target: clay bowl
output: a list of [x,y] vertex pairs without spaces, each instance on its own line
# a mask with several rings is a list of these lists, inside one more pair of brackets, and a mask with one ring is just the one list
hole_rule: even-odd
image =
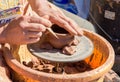
[[[26,78],[25,82],[30,82],[30,80],[28,79],[32,79],[32,81],[31,82],[92,82],[96,81],[95,82],[100,78],[104,76],[109,70],[111,70],[112,67],[114,63],[114,57],[115,59],[114,51],[110,43],[105,39],[97,34],[87,30],[83,29],[85,36],[89,37],[92,41],[94,45],[95,49],[94,50],[94,54],[84,60],[93,68],[93,69],[89,71],[86,71],[81,73],[81,71],[79,74],[79,72],[75,74],[57,74],[47,73],[39,71],[34,70],[23,65],[16,60],[12,55],[12,54],[8,48],[4,48],[4,56],[7,63],[10,67],[20,75],[24,76],[24,78]],[[26,52],[25,54],[27,54]],[[102,82],[101,80],[100,82]]]
[[46,42],[51,44],[49,45],[51,45],[55,48],[61,49],[62,48],[67,45],[68,45],[74,41],[75,40],[75,36],[74,36],[70,34],[64,29],[56,25],[53,25],[51,28],[57,37],[57,38],[50,32],[48,31],[44,34],[42,38],[41,39],[43,40],[39,40],[43,42],[38,42],[38,44],[44,42],[45,43]]
[[68,45],[73,42],[73,41],[75,38],[75,37],[69,34],[64,34],[56,33],[56,35],[57,35],[59,39],[58,39],[51,35],[53,34],[49,33],[49,42],[54,48],[58,48],[58,49],[62,48],[67,45]]

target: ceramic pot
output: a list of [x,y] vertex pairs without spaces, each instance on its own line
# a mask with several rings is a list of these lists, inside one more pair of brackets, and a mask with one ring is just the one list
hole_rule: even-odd
[[[73,74],[58,74],[48,73],[40,71],[34,70],[30,68],[23,65],[14,58],[13,55],[7,47],[4,48],[4,56],[7,63],[18,75],[19,77],[19,75],[24,76],[24,82],[97,82],[99,78],[104,77],[105,74],[110,70],[111,70],[112,67],[114,63],[114,57],[115,59],[114,51],[112,47],[108,41],[102,37],[97,34],[87,30],[83,29],[85,36],[86,36],[91,39],[93,43],[95,48],[94,50],[94,54],[84,60],[94,69],[90,70],[89,70],[85,72],[80,72]],[[23,50],[27,49],[26,47],[22,47]],[[15,78],[19,81],[22,79],[19,78]],[[29,53],[25,52],[24,55]],[[102,81],[104,80],[100,81],[100,82],[104,82]],[[29,80],[32,79],[32,81]],[[20,56],[22,55],[21,53]],[[23,78],[22,81],[23,82]]]
[[65,47],[65,46],[69,45],[75,40],[75,36],[74,36],[70,34],[64,29],[56,25],[53,25],[51,28],[57,37],[54,36],[51,32],[47,31],[42,37],[40,41],[39,43],[38,41],[38,45],[40,42],[41,44],[44,43],[45,45],[45,42],[49,43],[49,44],[55,48],[56,48],[60,49]]

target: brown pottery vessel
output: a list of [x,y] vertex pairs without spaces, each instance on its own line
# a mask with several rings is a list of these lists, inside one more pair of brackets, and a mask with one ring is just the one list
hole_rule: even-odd
[[[27,60],[25,61],[32,60],[32,55],[27,48],[27,46],[26,45],[22,45],[18,48],[13,48],[13,50],[11,50],[7,47],[4,48],[4,56],[7,63],[13,70],[16,74],[14,77],[18,82],[97,82],[100,78],[104,77],[104,76],[112,67],[114,63],[114,51],[110,43],[105,39],[99,35],[93,32],[83,29],[84,33],[84,35],[91,39],[94,45],[94,50],[93,55],[92,55],[84,60],[85,61],[94,69],[88,71],[75,73],[76,74],[58,74],[48,73],[40,71],[35,70],[25,66],[22,64],[21,63],[21,62]],[[17,50],[17,53],[14,52]],[[103,82],[103,79],[102,81],[99,82]]]

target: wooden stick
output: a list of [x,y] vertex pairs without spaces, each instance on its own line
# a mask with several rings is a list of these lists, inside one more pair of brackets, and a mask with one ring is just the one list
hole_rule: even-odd
[[55,33],[56,32],[52,32],[54,31],[50,28],[47,28],[47,29],[56,39],[60,39],[59,38]]

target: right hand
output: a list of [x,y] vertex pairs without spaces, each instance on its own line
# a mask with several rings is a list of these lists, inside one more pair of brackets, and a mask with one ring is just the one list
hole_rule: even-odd
[[55,5],[50,3],[50,2],[47,1],[49,0],[28,0],[29,4],[30,3],[32,10],[33,10],[41,17],[43,17],[49,20],[54,24],[55,24],[63,28],[67,31],[72,35],[81,35],[79,36],[83,35],[83,30],[79,27],[75,21],[66,16],[65,15],[60,9],[59,7],[55,6]]
[[42,33],[43,32],[47,29],[46,28],[51,26],[52,25],[51,22],[46,19],[45,19],[41,17],[37,18],[39,17],[22,16],[17,18],[16,18],[8,24],[8,25],[4,30],[2,33],[2,35],[4,38],[4,42],[7,43],[20,45],[21,44],[25,44],[34,43],[38,41],[39,41],[40,37],[41,37]]

